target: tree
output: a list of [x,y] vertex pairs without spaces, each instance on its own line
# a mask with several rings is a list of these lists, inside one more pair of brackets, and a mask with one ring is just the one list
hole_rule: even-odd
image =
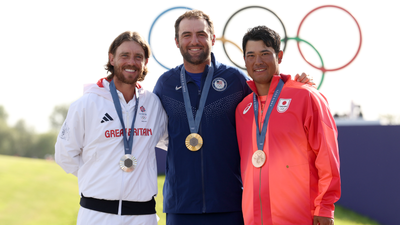
[[52,113],[49,118],[50,119],[51,129],[58,132],[60,130],[67,115],[69,107],[70,106],[65,104],[63,105],[59,105],[55,106]]
[[13,142],[11,133],[10,128],[7,123],[8,114],[6,112],[3,106],[0,106],[0,154],[11,155],[12,153],[12,148]]
[[0,106],[0,121],[2,121],[6,122],[8,118],[8,115],[5,110],[3,106]]
[[57,138],[57,133],[55,132],[48,132],[46,133],[40,134],[38,135],[33,147],[34,151],[34,153],[33,157],[41,158],[45,158],[46,155],[54,155],[54,148]]
[[48,155],[54,155],[54,147],[57,139],[57,135],[66,117],[69,106],[67,105],[59,105],[54,107],[54,109],[49,119],[51,124],[52,130],[46,133],[40,134],[35,133],[34,128],[28,127],[25,121],[21,119],[11,128],[7,123],[8,115],[3,106],[0,106],[0,154],[19,156],[23,157],[44,158]]
[[12,146],[13,154],[16,155],[26,157],[33,157],[35,156],[33,146],[36,136],[33,129],[27,126],[24,120],[20,119],[11,130],[12,133],[11,133],[13,141],[14,142]]

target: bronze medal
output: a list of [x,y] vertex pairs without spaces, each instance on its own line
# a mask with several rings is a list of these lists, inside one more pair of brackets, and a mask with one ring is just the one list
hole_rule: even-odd
[[195,133],[192,133],[188,135],[185,141],[185,144],[187,148],[191,151],[197,151],[201,148],[203,144],[203,140],[201,136],[199,134]]
[[130,155],[131,154],[127,154],[123,156],[122,156],[120,160],[120,167],[123,171],[128,172],[132,172],[135,168],[137,164],[137,161],[134,156]]
[[258,168],[262,167],[265,163],[266,159],[266,155],[265,154],[262,150],[258,150],[254,152],[252,158],[252,163],[254,166],[254,167]]

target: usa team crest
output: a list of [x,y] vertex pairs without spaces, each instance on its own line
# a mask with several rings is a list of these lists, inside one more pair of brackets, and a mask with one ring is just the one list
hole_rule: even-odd
[[281,113],[286,112],[289,107],[291,100],[292,99],[279,99],[279,101],[277,107],[277,111]]
[[217,78],[216,78],[212,81],[212,85],[215,90],[218,91],[224,91],[227,87],[227,83],[225,79],[219,77]]

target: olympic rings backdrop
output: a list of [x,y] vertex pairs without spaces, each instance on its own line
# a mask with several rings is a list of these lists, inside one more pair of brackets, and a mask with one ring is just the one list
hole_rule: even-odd
[[[255,8],[264,10],[269,13],[273,15],[279,22],[282,27],[283,31],[283,37],[281,41],[284,45],[282,50],[286,55],[287,49],[287,42],[293,40],[297,42],[297,48],[303,60],[309,65],[314,68],[318,70],[322,73],[320,81],[318,85],[319,90],[324,80],[325,74],[328,72],[332,72],[340,70],[350,65],[355,59],[358,55],[360,51],[362,44],[362,35],[360,26],[358,22],[355,18],[350,12],[343,8],[338,6],[332,5],[325,5],[315,8],[307,13],[305,17],[301,21],[298,27],[296,36],[292,37],[288,37],[286,29],[284,24],[277,14],[270,9],[262,6],[248,6],[240,9],[235,12],[231,15],[227,21],[224,26],[223,32],[221,37],[215,38],[222,43],[223,50],[227,57],[236,67],[246,70],[246,67],[240,66],[238,62],[234,60],[230,53],[227,50],[226,44],[228,43],[233,45],[243,54],[241,47],[236,43],[226,37],[227,29],[228,26],[234,17],[239,13],[246,10]],[[335,8],[341,10],[349,15],[353,19],[357,26],[359,35],[359,42],[358,47],[353,57],[348,62],[341,66],[334,68],[325,68],[325,66],[322,55],[319,52],[311,43],[301,37],[300,34],[301,29],[306,20],[310,15],[316,11],[325,8]],[[159,65],[168,70],[170,68],[162,62],[163,60],[157,56],[158,51],[153,46],[151,40],[153,30],[156,24],[166,13],[177,9],[192,10],[192,8],[183,6],[178,6],[167,9],[158,15],[151,25],[149,32],[148,38],[148,42],[150,46],[155,60]],[[317,66],[308,61],[300,47],[301,42],[305,43],[313,49],[317,54],[319,58],[321,65],[320,67]]]

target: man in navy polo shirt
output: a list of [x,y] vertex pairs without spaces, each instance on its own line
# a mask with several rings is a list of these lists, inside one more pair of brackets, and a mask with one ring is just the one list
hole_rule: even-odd
[[[215,42],[214,28],[209,16],[198,10],[186,11],[175,23],[175,37],[176,45],[180,50],[183,57],[183,64],[164,73],[159,79],[154,89],[154,93],[159,97],[168,117],[168,147],[165,182],[163,191],[164,199],[164,210],[167,214],[167,225],[208,224],[223,224],[238,225],[244,223],[241,209],[242,183],[240,172],[240,158],[236,135],[235,114],[236,107],[251,91],[246,83],[247,77],[240,69],[217,62],[211,49]],[[305,74],[300,78],[306,78]]]

